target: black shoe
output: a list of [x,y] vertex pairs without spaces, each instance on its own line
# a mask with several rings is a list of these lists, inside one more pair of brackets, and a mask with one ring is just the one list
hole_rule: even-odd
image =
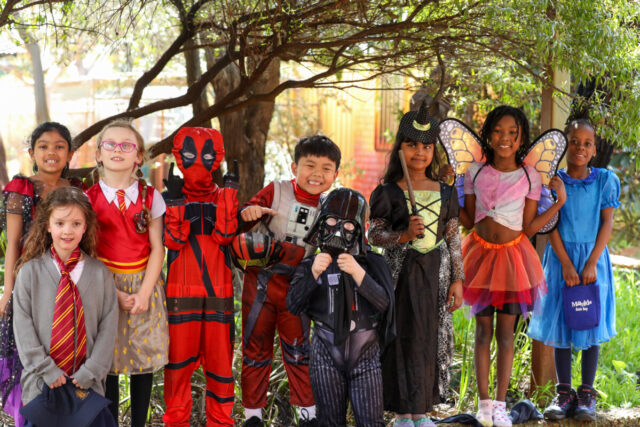
[[298,427],[317,427],[318,423],[316,418],[309,418],[309,413],[307,409],[305,408],[300,408],[300,415]]
[[311,418],[313,419],[301,419],[299,422],[299,427],[317,427],[318,425],[317,419],[315,418]]
[[264,425],[261,419],[256,416],[254,416],[246,420],[242,425],[242,427],[264,427]]
[[578,404],[574,414],[574,419],[581,421],[596,421],[596,397],[597,393],[593,387],[586,385],[582,385],[578,388],[577,395]]
[[556,387],[557,394],[554,398],[551,403],[544,411],[544,418],[552,420],[560,420],[572,416],[575,410],[577,403],[576,391],[569,385],[563,384],[558,384]]

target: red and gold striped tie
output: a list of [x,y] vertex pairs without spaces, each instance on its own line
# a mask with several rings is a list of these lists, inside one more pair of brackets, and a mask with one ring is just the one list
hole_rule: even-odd
[[79,291],[69,274],[77,264],[80,258],[80,249],[76,248],[66,262],[62,262],[52,245],[51,253],[60,269],[61,277],[58,285],[54,308],[54,313],[50,349],[50,356],[65,373],[70,376],[83,364],[86,358],[86,334],[83,307]]
[[124,199],[125,194],[124,190],[120,189],[116,191],[117,200],[120,211],[124,214],[126,212],[126,208],[125,197]]

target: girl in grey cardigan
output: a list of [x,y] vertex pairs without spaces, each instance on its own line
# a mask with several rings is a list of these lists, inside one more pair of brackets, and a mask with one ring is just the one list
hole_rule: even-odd
[[[90,388],[104,396],[104,382],[111,365],[117,325],[117,302],[112,275],[102,263],[94,258],[96,242],[96,216],[87,197],[81,190],[69,186],[52,191],[39,207],[22,256],[18,264],[14,292],[14,328],[19,355],[24,368],[21,381],[23,391],[22,400],[25,405],[40,393],[44,384],[54,389],[71,380],[76,387],[86,389]],[[55,299],[62,300],[63,290],[75,295],[67,309],[71,311],[71,318],[65,318],[65,307]],[[70,319],[70,328],[61,330],[66,337],[66,331],[73,339],[64,342],[57,334],[66,319]],[[58,343],[52,351],[52,339]]]

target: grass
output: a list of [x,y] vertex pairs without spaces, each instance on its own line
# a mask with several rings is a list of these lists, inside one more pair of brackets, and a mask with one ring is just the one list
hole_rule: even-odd
[[[616,289],[616,327],[618,335],[609,342],[600,345],[600,357],[594,386],[600,394],[597,408],[604,409],[615,407],[627,408],[640,406],[640,317],[637,313],[640,309],[640,272],[620,269],[615,269]],[[459,311],[454,314],[455,355],[452,367],[452,393],[457,411],[473,410],[477,403],[477,391],[473,361],[473,345],[475,329],[475,319],[466,319],[464,311]],[[507,399],[513,402],[527,397],[534,401],[545,400],[554,394],[553,383],[541,388],[532,396],[527,396],[529,386],[531,351],[531,341],[524,333],[525,323],[520,321],[517,327],[513,371]],[[581,353],[574,353],[572,380],[574,385],[581,383],[580,368]],[[490,374],[490,393],[493,393],[495,378],[495,361],[496,351],[494,342],[491,349],[492,367]]]
[[[640,315],[640,272],[616,269],[617,335],[612,341],[602,344],[595,386],[600,394],[598,405],[599,409],[640,407]],[[473,345],[475,330],[475,320],[466,318],[463,310],[454,313],[455,354],[451,368],[452,386],[450,404],[459,412],[475,410],[477,402],[477,392],[473,359]],[[276,342],[265,418],[272,426],[291,425],[297,424],[296,414],[288,402],[289,395],[287,378]],[[531,341],[524,333],[525,322],[519,322],[516,333],[516,349],[508,400],[514,402],[526,397],[529,388]],[[236,400],[233,413],[234,418],[239,421],[243,418],[241,402],[240,376],[242,355],[240,346],[241,336],[240,285],[236,281],[236,347],[234,355],[234,376],[236,380]],[[205,377],[199,369],[192,378],[192,393],[194,400],[192,415],[192,425],[205,425],[204,411]],[[154,385],[149,416],[152,425],[160,425],[164,409],[163,392],[163,373],[159,372],[154,375]],[[121,376],[121,412],[124,422],[128,417],[128,378]],[[547,399],[553,394],[553,385],[549,384],[530,396],[530,400]],[[580,384],[580,353],[574,354],[573,377],[574,384]],[[490,391],[492,392],[495,379],[495,364],[490,373]],[[495,344],[490,351],[495,360]],[[4,272],[0,263],[0,274]],[[0,277],[0,291],[3,284]]]

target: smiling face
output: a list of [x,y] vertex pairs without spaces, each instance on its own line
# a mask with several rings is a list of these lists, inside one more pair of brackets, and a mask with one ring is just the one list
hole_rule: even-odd
[[43,133],[35,142],[32,149],[29,149],[29,153],[32,159],[38,167],[38,171],[42,173],[55,174],[60,174],[64,168],[71,159],[73,154],[69,147],[69,143],[56,131],[52,130]]
[[[100,145],[96,153],[96,160],[103,163],[105,171],[121,172],[126,171],[132,172],[136,165],[142,162],[143,155],[138,144],[135,133],[129,129],[121,127],[111,127],[105,131],[99,143]],[[117,146],[122,143],[135,144],[137,148],[129,152],[123,152],[121,146]],[[115,149],[111,152],[101,145],[105,141],[116,144]]]
[[516,154],[522,143],[522,136],[515,118],[509,115],[505,115],[495,125],[490,134],[490,145],[494,152],[494,158],[498,158],[507,159],[511,158],[515,159]]
[[403,152],[407,167],[411,171],[424,173],[425,169],[431,164],[434,154],[434,144],[409,141],[406,141],[401,144],[401,148]]
[[47,230],[51,235],[54,248],[61,258],[66,258],[79,244],[87,228],[85,215],[78,206],[72,205],[68,206],[61,206],[52,210],[49,219]]
[[292,171],[296,178],[297,185],[310,194],[314,195],[322,193],[328,190],[336,179],[337,175],[336,163],[328,157],[324,156],[317,156],[309,155],[300,157],[297,163],[292,163],[291,167]]
[[572,127],[568,135],[568,139],[569,143],[567,151],[567,163],[572,166],[577,167],[587,167],[589,162],[596,154],[595,135],[594,131],[591,127],[583,125],[579,125],[576,127]]

